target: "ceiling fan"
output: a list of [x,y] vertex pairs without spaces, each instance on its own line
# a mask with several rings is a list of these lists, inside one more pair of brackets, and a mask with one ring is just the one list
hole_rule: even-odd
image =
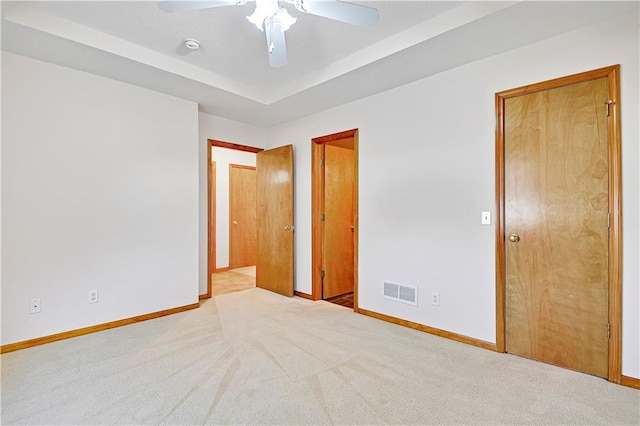
[[291,16],[282,4],[291,4],[300,12],[319,16],[359,26],[370,26],[375,24],[379,19],[378,9],[344,2],[340,0],[217,0],[215,1],[158,1],[158,8],[169,13],[226,6],[243,6],[249,1],[255,1],[256,5],[255,12],[246,18],[259,29],[265,33],[266,37],[270,66],[277,68],[287,65],[287,58],[285,38],[284,32],[296,22],[297,18]]

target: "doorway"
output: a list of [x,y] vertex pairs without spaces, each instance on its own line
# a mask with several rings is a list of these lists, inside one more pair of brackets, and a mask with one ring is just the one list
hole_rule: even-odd
[[[255,287],[255,269],[257,252],[256,241],[256,231],[255,184],[256,174],[255,167],[256,161],[255,156],[263,149],[232,143],[208,139],[208,146],[208,235],[208,270],[207,295],[201,295],[201,299],[227,293],[239,291]],[[254,189],[252,196],[250,191]]]
[[312,299],[317,300],[321,299],[357,310],[357,297],[358,191],[358,129],[347,131],[312,139],[312,263],[313,267],[312,278]]
[[497,123],[496,132],[497,238],[496,244],[497,280],[496,296],[497,316],[496,342],[498,350],[598,376],[619,383],[621,376],[621,199],[619,97],[619,66],[613,66],[501,92],[496,94]]
[[[208,155],[208,266],[207,293],[199,297],[205,299],[216,295],[214,280],[219,284],[223,293],[258,287],[293,297],[294,290],[293,267],[293,235],[294,231],[293,208],[293,147],[289,145],[265,150],[253,147],[209,139],[207,143]],[[217,201],[217,175],[222,167],[214,161],[213,147],[251,155],[255,162],[255,167],[230,167],[230,176],[238,171],[233,169],[250,170],[255,178],[255,202],[249,200],[245,219],[232,217],[221,222],[229,223],[226,228],[232,231],[234,227],[240,228],[242,222],[255,221],[256,238],[255,247],[254,266],[242,266],[230,270],[230,266],[218,266],[216,238],[219,230],[226,226],[216,228],[220,217]],[[243,175],[242,179],[254,179],[249,175]],[[247,240],[240,243],[247,246]],[[226,263],[226,256],[221,263]]]

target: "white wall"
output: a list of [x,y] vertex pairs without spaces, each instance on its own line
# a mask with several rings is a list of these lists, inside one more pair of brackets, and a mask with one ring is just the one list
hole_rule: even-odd
[[[2,345],[198,302],[198,117],[196,104],[116,81],[2,52]],[[41,298],[42,313],[29,315],[30,298]],[[99,303],[88,304],[89,289],[99,289]]]
[[[201,295],[207,293],[207,204],[207,155],[208,139],[212,139],[244,145],[260,148],[266,147],[266,129],[241,123],[206,114],[199,113],[199,180],[200,210],[199,223],[200,227],[199,254],[200,263],[199,272],[199,291]],[[228,247],[227,249],[226,260],[227,264],[221,263],[221,257],[225,257],[224,253],[217,254],[217,267],[223,267],[228,265]],[[217,219],[217,228],[223,226],[221,217]],[[218,169],[218,175],[224,173]],[[221,199],[217,204],[224,203]],[[228,201],[224,205],[228,206]]]
[[[268,146],[277,146],[284,140],[295,143],[296,290],[311,293],[311,138],[359,127],[359,304],[363,308],[495,343],[495,227],[480,225],[481,210],[495,211],[494,169],[495,119],[494,94],[503,90],[614,64],[621,63],[624,246],[623,261],[623,374],[640,378],[639,255],[639,107],[639,47],[638,14],[571,33],[454,69],[391,91],[273,128],[270,132]],[[382,283],[386,280],[417,285],[419,289],[419,306],[413,307],[382,298]],[[429,299],[432,291],[440,292],[441,306],[430,306]]]
[[[2,244],[0,244],[0,320],[2,317],[2,290],[1,292],[2,284]],[[0,224],[2,223],[2,204],[1,189],[0,192]],[[2,159],[1,138],[0,139],[0,168],[2,163]],[[1,77],[2,63],[2,56],[0,53],[0,75]],[[0,170],[0,189],[2,186],[2,178],[1,167]],[[2,241],[2,226],[0,225],[0,241]],[[2,16],[2,3],[0,0],[0,17]],[[0,118],[0,135],[2,132],[2,121]],[[2,84],[0,84],[0,98],[2,93]],[[0,343],[2,340],[1,326],[0,328]],[[2,110],[2,104],[0,101],[0,117]],[[1,20],[0,18],[0,32],[1,34]]]

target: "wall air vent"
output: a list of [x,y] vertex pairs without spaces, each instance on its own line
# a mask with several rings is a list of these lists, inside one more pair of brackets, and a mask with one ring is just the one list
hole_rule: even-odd
[[395,299],[399,299],[399,285],[394,283],[384,282],[384,297]]
[[418,290],[416,286],[404,285],[397,284],[389,282],[384,282],[383,293],[383,297],[389,299],[408,304],[412,305],[417,306],[417,292]]

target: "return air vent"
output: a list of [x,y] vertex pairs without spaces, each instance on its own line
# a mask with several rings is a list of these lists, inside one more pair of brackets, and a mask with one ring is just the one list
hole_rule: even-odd
[[412,305],[417,306],[417,287],[415,286],[402,285],[388,282],[384,282],[383,297],[385,298]]

